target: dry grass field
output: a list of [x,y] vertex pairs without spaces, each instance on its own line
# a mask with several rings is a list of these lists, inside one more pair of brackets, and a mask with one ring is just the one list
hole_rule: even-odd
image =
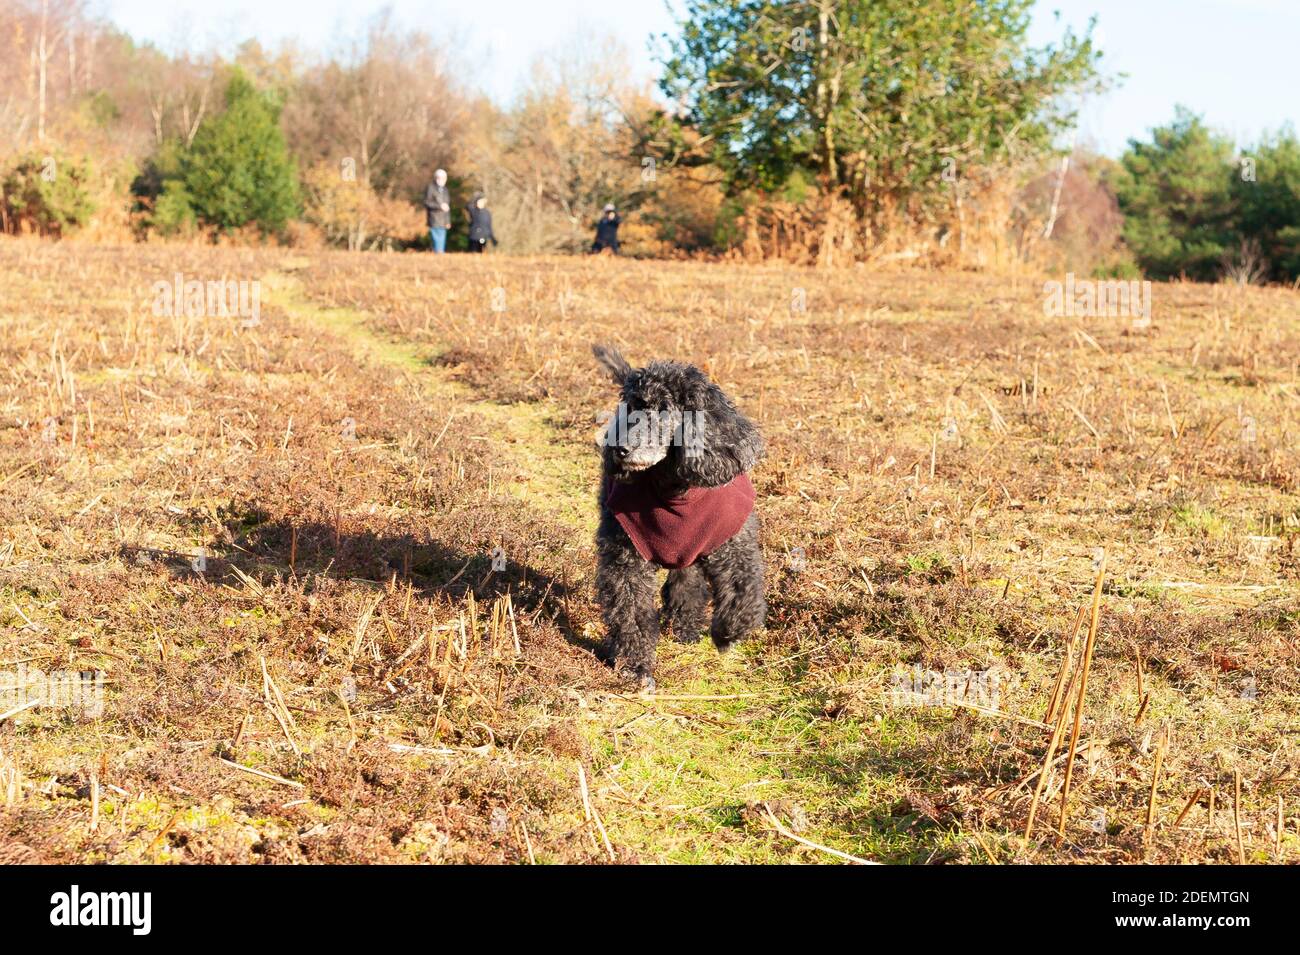
[[[0,860],[60,862],[781,862],[990,863],[1274,862],[1300,860],[1300,552],[1300,292],[1188,284],[1156,285],[1149,328],[1123,318],[1046,317],[1041,277],[552,258],[323,254],[147,246],[120,248],[0,242],[0,669],[103,671],[103,716],[38,705],[0,719]],[[591,341],[615,342],[633,362],[669,356],[699,363],[763,426],[770,452],[757,471],[770,607],[767,631],[725,658],[706,645],[662,645],[656,696],[636,696],[593,656],[602,629],[592,595],[597,414],[617,400],[589,355]],[[185,279],[261,281],[261,317],[154,315],[154,282]],[[1098,578],[1097,622],[1077,740],[1071,713]],[[948,683],[938,699],[905,700],[899,685]]]

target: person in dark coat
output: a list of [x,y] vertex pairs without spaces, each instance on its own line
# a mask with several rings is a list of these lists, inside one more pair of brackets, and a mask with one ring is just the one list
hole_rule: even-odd
[[613,204],[607,204],[604,208],[602,217],[597,223],[595,240],[591,249],[592,253],[598,253],[608,248],[615,254],[619,254],[618,230],[621,220]]
[[494,246],[498,245],[498,241],[493,232],[491,213],[486,207],[486,196],[480,192],[475,194],[468,208],[469,220],[469,251],[475,253],[482,253],[485,249],[487,242],[491,241]]
[[433,251],[439,255],[445,252],[447,232],[450,226],[450,195],[447,185],[447,172],[439,168],[434,175],[434,180],[427,186],[424,201],[427,225],[430,230]]

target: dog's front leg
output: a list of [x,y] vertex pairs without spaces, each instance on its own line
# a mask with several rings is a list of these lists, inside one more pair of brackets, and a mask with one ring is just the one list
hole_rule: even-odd
[[740,532],[711,554],[701,558],[700,563],[711,588],[714,610],[710,629],[712,640],[717,648],[724,651],[753,631],[764,627],[766,611],[764,588],[764,567],[758,539],[758,517],[752,513]]
[[621,528],[613,529],[598,539],[597,592],[607,630],[607,652],[610,663],[636,680],[643,690],[653,691],[655,685],[653,677],[656,648],[659,636],[659,623],[655,605],[656,590],[655,567],[641,556]]
[[693,643],[698,641],[707,624],[706,612],[709,599],[709,585],[702,569],[698,563],[684,568],[670,570],[662,590],[663,615],[665,622],[672,627],[675,639],[684,643]]

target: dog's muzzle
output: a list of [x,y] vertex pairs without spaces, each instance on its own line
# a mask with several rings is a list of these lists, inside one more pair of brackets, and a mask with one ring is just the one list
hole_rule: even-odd
[[629,447],[625,446],[615,446],[614,453],[621,465],[627,470],[643,470],[651,467],[663,460],[667,455],[668,448],[662,445]]

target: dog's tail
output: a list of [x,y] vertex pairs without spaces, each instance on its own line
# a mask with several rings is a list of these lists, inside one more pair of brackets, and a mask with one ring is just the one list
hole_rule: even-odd
[[631,367],[618,350],[611,346],[593,343],[592,351],[601,367],[607,372],[615,383],[621,385],[632,371]]

